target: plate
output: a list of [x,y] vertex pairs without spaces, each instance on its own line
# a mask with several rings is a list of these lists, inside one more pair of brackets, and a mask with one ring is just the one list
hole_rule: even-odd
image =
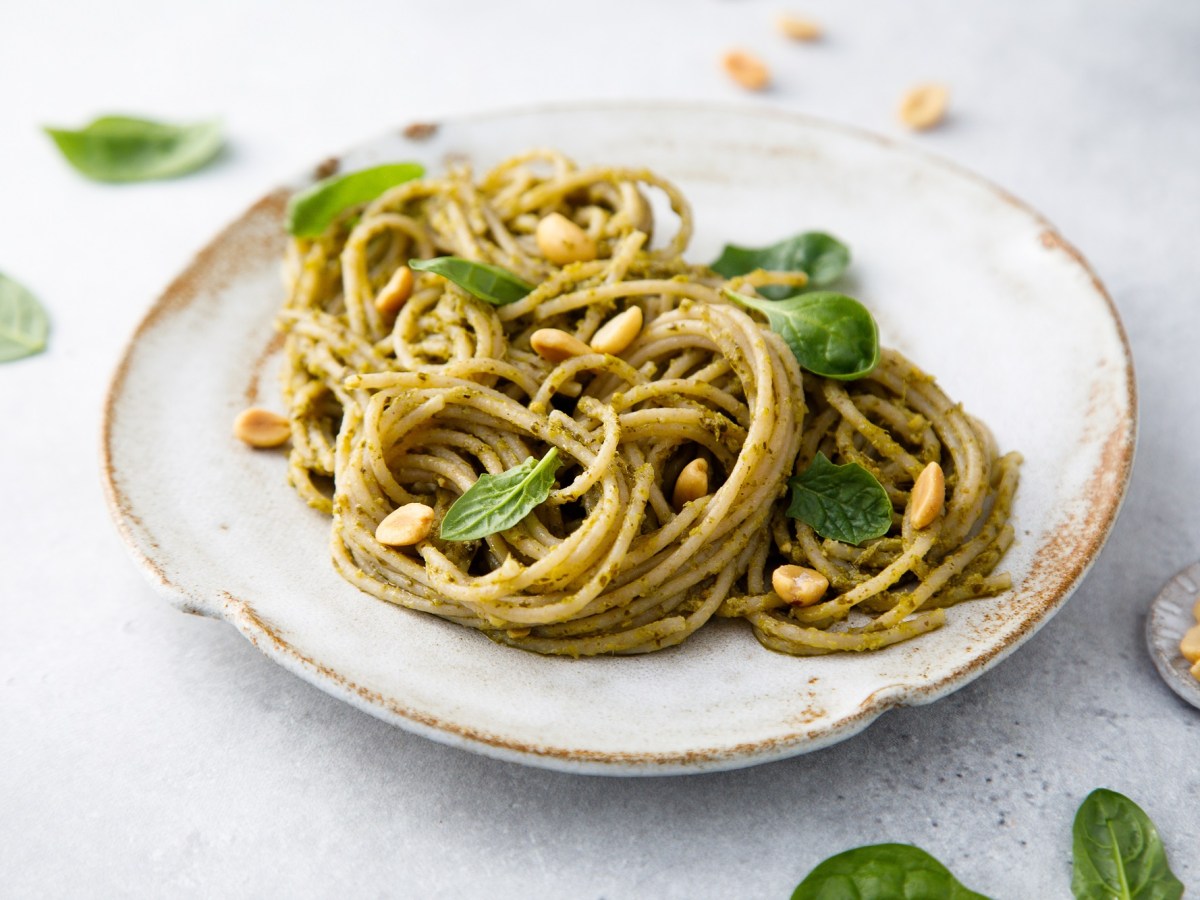
[[1200,682],[1190,674],[1190,664],[1180,653],[1179,645],[1184,633],[1198,623],[1192,611],[1200,595],[1200,561],[1181,571],[1169,581],[1151,604],[1146,625],[1146,638],[1151,657],[1162,678],[1175,693],[1194,707],[1200,708]]
[[112,380],[103,429],[103,467],[113,514],[136,559],[172,602],[184,610],[224,618],[271,658],[306,680],[388,722],[440,741],[508,760],[555,769],[610,774],[665,774],[734,768],[815,750],[855,734],[890,707],[933,701],[976,678],[1032,635],[1066,601],[1098,554],[1116,517],[1129,477],[1135,439],[1135,393],[1128,347],[1113,305],[1086,262],[1039,214],[980,178],[914,148],[852,129],[780,111],[651,104],[571,107],[475,116],[447,122],[420,141],[397,129],[343,155],[343,171],[394,160],[419,160],[434,174],[450,159],[470,159],[478,170],[532,146],[556,146],[583,163],[647,166],[679,184],[693,202],[697,228],[689,258],[711,261],[725,241],[760,244],[807,229],[828,230],[848,242],[854,255],[848,288],[876,314],[882,339],[934,374],[948,394],[991,425],[1002,449],[1019,449],[1026,458],[1014,512],[1018,538],[1003,564],[1014,576],[1014,591],[953,608],[943,630],[873,654],[797,659],[765,651],[742,622],[715,622],[674,650],[634,658],[550,659],[496,645],[477,633],[372,599],[341,581],[327,561],[328,523],[291,493],[281,454],[248,451],[231,437],[231,421],[249,403],[281,407],[276,382],[279,346],[271,325],[281,301],[282,213],[290,191],[312,182],[314,171],[267,195],[211,242],[157,301],[133,337]]

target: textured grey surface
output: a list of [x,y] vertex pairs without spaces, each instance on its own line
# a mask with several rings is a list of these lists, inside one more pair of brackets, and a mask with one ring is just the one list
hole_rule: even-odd
[[[1168,691],[1147,657],[1141,631],[1148,602],[1174,573],[1200,556],[1197,395],[1190,374],[1200,332],[1200,5],[1176,2],[804,3],[830,32],[822,46],[791,47],[770,28],[776,5],[757,2],[558,4],[346,4],[223,2],[190,7],[122,0],[106,5],[29,4],[4,8],[0,268],[34,288],[55,316],[51,353],[0,370],[0,895],[560,897],[783,897],[823,857],[863,842],[911,840],[943,859],[968,885],[998,898],[1069,897],[1071,815],[1090,789],[1103,785],[1133,796],[1157,821],[1178,877],[1200,888],[1199,714]],[[919,143],[997,181],[1045,212],[1094,264],[1124,317],[1137,367],[1141,407],[1139,452],[1125,509],[1104,554],[1067,608],[1008,661],[959,693],[928,707],[890,712],[860,736],[819,753],[745,771],[688,778],[621,780],[558,775],[483,759],[404,734],[336,702],[266,661],[226,625],[178,614],[160,602],[127,559],[102,504],[95,449],[105,382],[123,343],[152,298],[210,234],[273,183],[344,145],[406,120],[547,100],[643,97],[734,100],[713,59],[734,42],[760,50],[775,67],[778,89],[761,100],[887,132],[897,95],[911,81],[937,77],[953,87],[955,117]],[[222,113],[232,136],[231,152],[209,172],[170,184],[113,188],[82,183],[56,159],[37,125],[75,122],[114,109],[186,118]],[[531,28],[558,36],[535,52],[521,52]]]

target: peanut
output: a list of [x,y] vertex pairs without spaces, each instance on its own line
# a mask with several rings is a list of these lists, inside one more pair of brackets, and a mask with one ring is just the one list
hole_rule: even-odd
[[554,264],[562,266],[575,262],[595,260],[597,255],[597,248],[593,239],[577,224],[556,211],[539,220],[535,233],[537,245],[545,258]]
[[680,473],[675,484],[672,497],[672,504],[676,510],[680,510],[689,502],[704,496],[709,492],[709,471],[708,462],[702,458],[697,458],[686,465]]
[[374,302],[377,310],[382,316],[395,316],[412,294],[414,283],[414,277],[411,269],[407,266],[401,266],[395,272],[376,297]]
[[770,72],[764,62],[756,56],[740,50],[731,50],[722,57],[722,65],[727,74],[738,84],[747,90],[760,91],[766,89],[770,81]]
[[824,575],[813,569],[796,565],[784,565],[775,569],[772,574],[772,586],[778,596],[791,606],[806,607],[819,601],[829,587],[829,581]]
[[784,13],[777,18],[776,23],[779,31],[792,40],[809,42],[819,40],[823,33],[820,25],[813,20]]
[[376,540],[381,544],[394,547],[410,546],[424,540],[430,533],[434,517],[434,509],[422,503],[409,503],[394,510],[378,524],[375,534]]
[[633,306],[608,321],[595,333],[591,341],[591,348],[596,352],[614,355],[618,355],[631,344],[641,330],[643,322],[643,314],[640,307]]
[[1180,652],[1189,662],[1194,664],[1200,662],[1200,623],[1190,628],[1184,635],[1180,643]]
[[561,362],[571,357],[583,355],[593,352],[592,348],[572,335],[559,329],[548,328],[535,331],[530,338],[531,346],[537,354],[548,361],[555,363]]
[[909,513],[912,526],[917,529],[922,529],[933,523],[942,512],[945,500],[945,483],[943,471],[938,463],[930,462],[917,478],[909,497]]
[[288,419],[271,411],[255,407],[246,409],[236,417],[233,428],[234,436],[253,447],[260,448],[273,448],[283,444],[291,437],[291,429]]
[[949,93],[945,86],[938,84],[923,84],[910,89],[902,98],[898,111],[899,118],[906,125],[915,130],[927,130],[939,124],[944,118],[948,107]]

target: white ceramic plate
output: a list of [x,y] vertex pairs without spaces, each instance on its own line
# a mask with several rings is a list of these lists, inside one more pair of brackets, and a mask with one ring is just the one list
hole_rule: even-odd
[[1190,663],[1180,654],[1180,642],[1185,632],[1198,623],[1192,611],[1200,595],[1200,561],[1181,571],[1167,583],[1152,603],[1147,617],[1146,638],[1152,659],[1162,678],[1177,695],[1195,707],[1200,708],[1200,682],[1190,674]]
[[327,521],[305,507],[286,485],[282,455],[248,451],[230,436],[232,418],[250,402],[279,405],[272,319],[280,303],[281,215],[288,191],[309,182],[311,174],[265,197],[212,242],[157,302],[134,336],[113,380],[105,422],[104,470],[114,515],[137,560],[180,609],[224,618],[271,658],[323,689],[387,721],[437,740],[506,759],[558,769],[613,774],[661,774],[733,768],[817,749],[852,735],[893,705],[927,703],[969,682],[1023,642],[1064,603],[1100,550],[1118,511],[1133,459],[1136,400],[1128,349],[1112,304],[1086,263],[1039,215],[989,183],[912,148],[850,129],[781,112],[670,105],[592,106],[480,116],[443,123],[433,138],[417,141],[391,132],[344,155],[342,169],[413,158],[438,173],[449,154],[471,158],[478,170],[530,146],[557,146],[583,163],[648,166],[680,184],[694,204],[698,227],[690,258],[711,261],[726,240],[755,245],[811,228],[831,231],[852,246],[852,292],[876,312],[883,339],[935,374],[947,392],[991,425],[1003,449],[1020,449],[1026,459],[1015,509],[1018,540],[1004,561],[1017,586],[1005,596],[954,607],[944,630],[878,653],[795,659],[763,650],[743,622],[715,622],[677,649],[638,658],[549,659],[495,645],[477,633],[372,599],[342,581],[327,562]]

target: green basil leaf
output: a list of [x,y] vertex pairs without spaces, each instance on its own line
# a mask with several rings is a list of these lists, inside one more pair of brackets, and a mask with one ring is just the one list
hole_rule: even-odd
[[192,172],[210,162],[221,149],[223,141],[220,123],[215,121],[186,125],[175,125],[125,116],[104,116],[77,130],[45,128],[69,163],[86,177],[105,182],[131,182],[169,178]]
[[505,269],[489,264],[476,262],[453,256],[447,256],[424,260],[409,260],[409,267],[415,270],[426,271],[443,276],[479,299],[497,306],[505,305],[522,299],[533,290],[534,286]]
[[877,325],[869,312],[858,300],[832,292],[816,292],[803,294],[781,301],[765,301],[725,289],[725,296],[744,306],[763,313],[774,331],[782,336],[801,366],[818,375],[843,380],[863,377],[874,369],[879,360],[879,346]]
[[886,491],[872,473],[855,462],[835,466],[819,451],[811,464],[801,475],[790,477],[788,483],[792,493],[787,515],[807,523],[821,536],[855,545],[885,535],[891,524],[893,508]]
[[324,179],[292,196],[289,201],[286,213],[286,228],[290,234],[301,237],[314,237],[320,235],[339,214],[348,208],[369,202],[377,198],[392,187],[423,176],[425,171],[419,163],[405,162],[378,166]]
[[6,362],[36,354],[45,348],[49,327],[48,317],[44,309],[30,291],[14,280],[0,273],[0,362]]
[[559,465],[557,449],[552,447],[540,462],[531,458],[499,475],[484,474],[452,504],[443,519],[440,529],[440,535],[443,540],[460,541],[473,540],[497,533],[516,525],[549,496],[555,482],[555,471]]
[[818,865],[794,890],[791,900],[920,900],[988,900],[985,896],[968,889],[955,878],[947,868],[926,852],[914,846],[902,844],[881,844],[856,848],[833,856]]
[[1164,847],[1153,822],[1137,804],[1121,794],[1105,789],[1092,791],[1080,806],[1073,824],[1073,864],[1072,890],[1076,900],[1174,900],[1182,896],[1184,887],[1169,868]]
[[[808,275],[810,287],[826,287],[842,276],[850,261],[849,249],[834,237],[821,232],[806,232],[763,248],[750,248],[727,244],[718,259],[709,267],[726,278],[747,274],[758,269],[789,272],[802,271]],[[793,288],[777,285],[760,288],[761,295],[779,301],[795,292]]]

